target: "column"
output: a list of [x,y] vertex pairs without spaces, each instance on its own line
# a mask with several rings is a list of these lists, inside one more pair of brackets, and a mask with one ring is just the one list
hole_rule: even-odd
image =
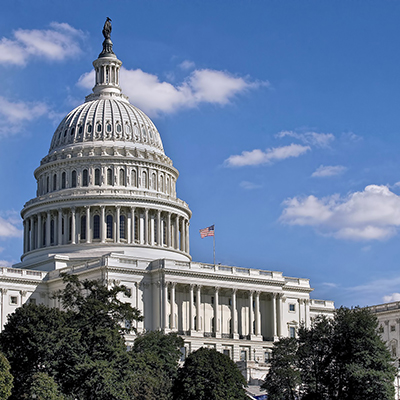
[[194,322],[193,313],[194,297],[193,288],[194,290],[194,286],[192,283],[190,286],[190,292],[189,311],[189,319],[190,317],[189,326],[189,330],[194,330]]
[[216,337],[219,337],[220,330],[219,321],[219,287],[217,287],[215,288],[214,307],[214,317],[215,329]]
[[43,247],[42,246],[42,220],[41,213],[38,213],[37,220],[37,243],[36,247],[39,248]]
[[171,247],[171,214],[169,211],[167,214],[167,237],[166,235],[167,244],[166,242],[167,247]]
[[91,243],[90,230],[90,206],[86,206],[85,209],[86,207],[86,243]]
[[50,228],[51,218],[50,211],[47,212],[46,225],[46,246],[50,246],[50,239],[51,241],[50,234]]
[[249,294],[249,335],[253,335],[254,333],[253,326],[254,322],[254,318],[253,301],[253,291],[250,291]]
[[284,297],[283,294],[279,294],[277,298],[278,316],[278,334],[281,338],[282,337],[284,333],[283,324],[283,301]]
[[179,217],[180,216],[176,215],[175,222],[175,239],[174,248],[178,250],[179,248]]
[[299,327],[302,321],[302,312],[301,308],[304,301],[302,300],[304,299],[298,299],[298,304],[299,320],[298,318],[299,325]]
[[308,328],[309,324],[309,307],[310,301],[311,300],[307,299],[304,301],[305,307],[304,309],[305,313],[305,318],[304,316],[305,322],[305,327]]
[[176,327],[175,322],[176,324],[175,317],[175,295],[176,283],[174,282],[172,283],[171,284],[171,324],[171,329],[175,331]]
[[188,254],[189,252],[189,225],[190,225],[188,220],[186,220],[185,229],[185,250]]
[[261,335],[261,330],[260,311],[260,292],[256,292],[255,303],[255,313],[256,335],[259,336]]
[[168,329],[169,328],[168,319],[168,282],[164,282],[163,286],[162,284],[163,292],[163,321],[164,327],[163,325],[164,330]]
[[180,245],[180,249],[181,251],[185,251],[184,244],[185,232],[184,225],[185,221],[183,217],[181,220],[181,228]]
[[74,206],[71,210],[71,242],[72,244],[76,244],[76,210]]
[[276,310],[276,299],[277,295],[276,293],[272,293],[271,295],[272,305],[272,331],[274,339],[276,336],[277,338],[277,329]]
[[196,308],[196,315],[197,327],[196,325],[197,331],[201,331],[201,314],[200,316],[201,310],[201,286],[199,285],[197,285],[197,292],[196,299],[197,297]]
[[23,236],[24,234],[23,241],[23,252],[26,253],[27,251],[27,230],[26,226],[27,224],[25,220],[23,222]]
[[58,245],[62,245],[62,215],[62,209],[58,209],[58,220],[57,239]]
[[130,243],[135,243],[136,238],[135,235],[135,207],[131,207],[131,239]]
[[119,243],[120,243],[120,206],[116,206],[116,212],[115,216],[116,220],[116,233],[115,238],[116,236],[116,242]]
[[101,243],[105,243],[106,239],[106,234],[105,215],[105,206],[100,206],[101,213],[100,216],[100,233]]
[[30,220],[30,226],[29,239],[30,249],[31,251],[34,250],[34,219],[32,215],[29,220]]
[[157,212],[157,233],[156,231],[157,239],[157,245],[160,246],[162,245],[161,227],[161,212],[159,209]]
[[147,245],[148,243],[148,211],[149,211],[147,207],[145,210],[144,228],[144,244]]
[[237,338],[238,331],[237,328],[237,312],[236,308],[237,308],[236,304],[237,300],[236,299],[237,293],[237,289],[233,289],[232,292],[232,296],[231,315],[232,331],[234,340],[236,338]]

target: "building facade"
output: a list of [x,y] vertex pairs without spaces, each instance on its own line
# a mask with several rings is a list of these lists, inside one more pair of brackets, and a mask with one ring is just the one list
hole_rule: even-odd
[[[333,302],[310,299],[311,288],[308,279],[286,277],[280,272],[192,262],[189,250],[189,223],[192,213],[187,204],[176,196],[176,182],[179,175],[170,158],[165,155],[160,135],[155,125],[142,111],[130,104],[119,85],[120,62],[113,51],[110,35],[105,34],[102,51],[93,64],[95,71],[95,86],[85,102],[69,113],[54,132],[49,151],[34,173],[37,184],[37,196],[28,201],[21,212],[24,228],[24,244],[21,262],[12,268],[0,268],[1,310],[1,328],[3,328],[8,314],[27,301],[45,304],[54,307],[61,306],[50,295],[62,287],[61,272],[75,273],[82,279],[99,279],[109,285],[124,284],[131,294],[123,299],[142,312],[145,319],[137,324],[138,332],[160,329],[166,332],[176,331],[184,338],[186,354],[203,346],[212,347],[228,355],[239,364],[249,380],[262,379],[265,375],[273,342],[280,337],[294,336],[300,324],[309,325],[312,317],[320,313],[331,315],[334,309]],[[126,336],[128,346],[134,341],[134,336]]]

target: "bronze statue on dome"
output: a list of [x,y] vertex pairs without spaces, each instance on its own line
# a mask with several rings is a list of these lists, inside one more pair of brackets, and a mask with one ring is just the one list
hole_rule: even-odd
[[110,39],[112,28],[111,21],[112,21],[108,16],[107,19],[104,25],[102,32],[105,39]]

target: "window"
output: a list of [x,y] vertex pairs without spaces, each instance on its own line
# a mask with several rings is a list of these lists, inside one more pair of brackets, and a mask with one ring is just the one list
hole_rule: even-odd
[[106,128],[108,133],[111,133],[112,129],[112,128],[111,124],[107,124]]
[[112,169],[108,168],[110,169],[107,169],[107,185],[112,185]]
[[265,363],[269,363],[271,362],[272,354],[270,351],[265,351],[264,354],[264,361]]
[[391,325],[390,327],[390,331],[392,332],[396,331],[396,329],[395,325]]
[[211,304],[214,304],[214,296],[212,296],[211,299]]
[[120,169],[119,174],[119,184],[122,186],[126,185],[125,184],[125,171],[122,169]]
[[95,170],[95,184],[96,186],[100,186],[100,169],[98,168],[96,169]]
[[131,184],[133,187],[137,187],[137,179],[136,170],[132,170],[131,173]]
[[223,349],[223,354],[230,358],[230,350],[228,349]]
[[47,176],[46,187],[46,192],[48,193],[50,190],[49,180],[49,176]]
[[106,225],[107,239],[112,239],[113,237],[113,217],[111,215],[107,215],[106,220]]
[[86,169],[84,169],[82,175],[82,186],[87,187],[88,185],[88,170]]
[[117,125],[116,129],[118,133],[121,133],[122,132],[122,128],[120,124],[117,124]]
[[291,312],[295,312],[295,304],[289,304],[289,311]]
[[126,288],[126,292],[124,293],[124,297],[129,297],[129,299],[132,295],[132,290],[130,288]]
[[64,172],[63,171],[62,176],[61,188],[64,189],[66,188],[66,173]]
[[295,338],[296,334],[296,332],[295,327],[289,327],[289,337],[291,338]]
[[242,349],[240,352],[240,361],[247,361],[247,351]]
[[86,240],[86,216],[82,216],[81,218],[81,222],[80,226],[81,230],[81,240]]
[[120,218],[120,239],[126,239],[126,233],[125,235],[126,229],[126,219],[124,215],[121,215]]
[[77,186],[76,171],[74,171],[76,170],[72,171],[71,187],[74,188]]
[[[87,127],[88,134],[89,133],[93,132],[92,131],[92,126],[90,123]],[[101,126],[100,129],[101,131]]]
[[184,362],[187,356],[187,351],[186,347],[181,347],[180,350],[181,354],[180,361],[183,362]]
[[99,134],[102,130],[102,126],[99,122],[97,125],[97,131]]
[[100,217],[99,215],[95,215],[93,218],[93,239],[100,239]]
[[148,188],[147,175],[145,171],[143,171],[142,176],[142,187],[144,188]]
[[10,296],[10,304],[13,305],[18,305],[18,297],[16,296]]
[[53,176],[53,191],[54,191],[58,188],[56,187],[57,185],[57,176],[55,173]]

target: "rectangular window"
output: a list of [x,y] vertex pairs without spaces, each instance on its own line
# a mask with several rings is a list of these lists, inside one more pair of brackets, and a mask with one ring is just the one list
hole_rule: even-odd
[[295,338],[296,334],[296,332],[295,327],[289,327],[289,337],[291,338]]
[[391,325],[390,327],[390,331],[392,332],[396,331],[396,329],[395,325]]
[[214,296],[212,296],[211,299],[211,304],[214,304]]
[[271,358],[272,354],[270,351],[265,351],[264,354],[264,361],[265,363],[269,363],[271,362]]
[[180,348],[181,354],[180,361],[183,362],[185,361],[187,354],[186,355],[187,351],[186,347],[182,347]]
[[289,304],[289,311],[291,312],[295,312],[295,304]]
[[223,354],[229,357],[230,357],[230,350],[228,349],[223,349]]
[[247,354],[246,350],[241,350],[240,355],[240,361],[247,361]]
[[13,305],[18,305],[18,297],[16,296],[10,296],[10,304]]

